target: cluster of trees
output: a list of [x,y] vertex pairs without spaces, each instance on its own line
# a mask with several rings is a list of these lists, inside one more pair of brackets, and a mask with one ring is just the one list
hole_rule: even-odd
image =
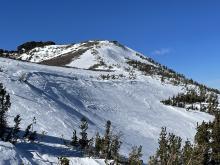
[[153,66],[145,63],[139,62],[141,61],[132,60],[128,60],[127,63],[134,68],[135,68],[141,71],[146,75],[151,75],[155,73],[156,72],[156,68]]
[[35,41],[29,41],[31,42],[27,42],[18,46],[17,48],[17,52],[20,53],[26,52],[32,49],[37,47],[41,47],[49,45],[55,45],[55,42],[51,41],[42,42],[42,41],[37,42]]
[[[160,101],[166,105],[169,105],[184,108],[190,109],[204,111],[202,112],[207,112],[211,114],[214,114],[217,109],[218,112],[218,98],[217,94],[213,93],[207,93],[206,90],[201,90],[201,88],[199,93],[194,90],[190,90],[186,92],[188,93],[180,93],[176,96],[174,96],[166,100]],[[199,106],[196,106],[193,104],[198,103]]]
[[0,49],[0,57],[13,58],[13,57],[17,52],[18,51],[8,50]]
[[12,58],[16,58],[17,54],[20,53],[26,52],[32,49],[37,47],[41,47],[49,45],[55,45],[55,42],[51,41],[47,41],[45,42],[41,41],[37,42],[38,41],[29,41],[31,42],[27,42],[22,44],[17,47],[17,50],[8,50],[0,49],[0,55],[1,57]]
[[99,76],[100,79],[105,80],[114,80],[119,79],[125,77],[123,74],[117,74],[119,75],[113,74],[104,74],[106,75],[102,74]]
[[215,118],[213,122],[207,122],[209,123],[203,122],[201,125],[197,126],[197,132],[194,140],[196,144],[192,144],[188,139],[182,147],[182,139],[179,137],[171,133],[167,134],[166,128],[162,128],[158,143],[159,143],[159,147],[154,155],[150,157],[148,164],[151,165],[174,165],[172,164],[179,165],[216,165],[220,164],[220,113],[215,113]]
[[[132,147],[132,150],[129,155],[129,158],[126,158],[118,153],[122,144],[121,138],[122,134],[113,132],[112,128],[111,127],[111,121],[107,121],[105,127],[105,132],[103,136],[101,136],[98,132],[95,137],[89,139],[87,134],[88,124],[87,120],[83,117],[81,120],[79,137],[77,135],[76,130],[73,131],[73,135],[71,139],[70,145],[74,148],[82,151],[83,155],[103,159],[105,159],[106,164],[108,164],[109,159],[111,164],[119,164],[138,165],[142,165],[143,161],[141,160],[142,154],[142,146],[137,147],[137,146]],[[68,162],[68,161],[65,157],[61,157],[60,156],[59,161]]]
[[162,81],[168,80],[175,85],[183,84],[187,86],[188,84],[192,84],[199,87],[199,88],[203,88],[207,90],[208,91],[220,94],[220,91],[216,89],[212,88],[210,88],[191,79],[186,78],[183,74],[178,73],[171,69],[170,69],[166,66],[160,64],[154,61],[153,59],[144,57],[138,54],[136,54],[136,55],[145,60],[147,60],[152,63],[156,65],[157,66],[150,65],[146,63],[141,62],[136,60],[130,60],[130,59],[126,62],[130,65],[144,73],[146,75],[158,75],[160,76]]
[[14,125],[13,127],[9,127],[8,125],[7,118],[7,113],[11,105],[10,98],[9,94],[7,92],[1,83],[0,84],[0,138],[3,142],[4,141],[10,142],[14,144],[16,143],[18,139],[22,139],[21,138],[25,140],[34,141],[36,138],[36,131],[33,131],[33,124],[37,123],[36,122],[36,120],[34,117],[33,123],[30,124],[25,131],[24,135],[22,136],[23,137],[19,136],[20,130],[20,125],[21,119],[20,115],[17,115],[14,119]]
[[118,163],[119,160],[119,150],[121,145],[120,134],[113,134],[113,133],[111,129],[111,122],[107,120],[105,133],[103,137],[102,138],[98,132],[95,137],[96,138],[93,138],[89,139],[87,135],[88,123],[85,117],[81,119],[80,132],[80,137],[77,137],[77,134],[75,130],[74,129],[72,139],[70,145],[77,149],[80,149],[83,153],[84,155],[91,156],[98,158],[101,158],[106,160],[106,162],[111,159]]

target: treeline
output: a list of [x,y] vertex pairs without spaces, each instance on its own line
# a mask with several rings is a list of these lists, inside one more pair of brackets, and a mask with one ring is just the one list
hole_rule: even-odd
[[215,111],[219,111],[218,108],[218,95],[214,93],[208,93],[204,90],[200,90],[200,92],[199,93],[194,90],[190,90],[186,92],[188,93],[180,93],[176,96],[170,97],[169,99],[161,101],[163,104],[168,105],[184,108],[195,110],[198,110],[212,114],[216,113],[215,112]]
[[175,85],[183,84],[186,86],[191,84],[192,85],[198,86],[199,88],[203,88],[211,92],[218,93],[216,94],[220,94],[220,91],[216,89],[210,88],[191,79],[186,78],[183,74],[178,73],[171,69],[154,61],[154,60],[150,58],[146,58],[138,54],[136,55],[140,57],[141,58],[147,60],[152,63],[156,65],[156,66],[141,62],[136,60],[132,60],[128,59],[127,63],[145,74],[146,75],[158,75],[161,77],[161,81],[164,82],[166,79]]
[[37,47],[43,47],[49,45],[55,45],[55,42],[51,41],[45,41],[47,42],[39,41],[40,42],[33,41],[29,41],[31,42],[27,42],[23,44],[21,44],[21,45],[17,47],[17,52],[20,53],[26,52]]
[[34,41],[29,41],[31,42],[26,42],[22,44],[17,47],[17,50],[8,50],[0,49],[0,56],[3,57],[11,58],[15,58],[15,57],[17,54],[26,52],[31,50],[37,47],[41,47],[49,45],[55,45],[55,42],[51,41],[45,41],[47,42],[39,41],[40,42]]
[[197,132],[194,138],[195,143],[191,145],[191,142],[187,140],[183,146],[182,143],[182,139],[179,137],[171,133],[167,134],[166,128],[162,128],[158,143],[159,143],[159,147],[154,155],[150,157],[148,164],[151,165],[220,165],[220,114],[215,112],[215,118],[213,122],[209,122],[207,123],[203,121],[201,125],[197,126]]

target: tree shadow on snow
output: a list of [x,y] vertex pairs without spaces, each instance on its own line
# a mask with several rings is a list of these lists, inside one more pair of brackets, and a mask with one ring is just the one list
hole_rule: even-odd
[[[15,144],[16,149],[26,158],[34,165],[37,165],[36,161],[38,160],[50,163],[53,163],[41,157],[41,155],[46,155],[54,157],[58,157],[57,158],[61,156],[70,157],[80,157],[83,155],[82,154],[78,149],[78,151],[66,146],[65,144],[70,144],[70,140],[63,139],[59,137],[57,137],[46,135],[37,134],[37,140],[34,142],[22,141]],[[21,134],[25,133],[23,132],[25,131],[21,131]],[[34,153],[35,153],[35,157],[34,157]],[[33,160],[33,156],[34,158],[34,162]]]

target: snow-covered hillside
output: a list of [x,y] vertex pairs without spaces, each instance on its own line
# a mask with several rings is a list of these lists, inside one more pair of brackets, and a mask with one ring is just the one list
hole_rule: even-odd
[[[95,135],[97,131],[103,133],[105,124],[107,120],[111,120],[114,131],[123,132],[121,153],[127,155],[133,145],[142,145],[144,153],[144,160],[154,153],[158,145],[157,140],[162,127],[166,126],[169,131],[181,136],[184,140],[188,139],[192,140],[195,132],[196,123],[211,120],[212,116],[202,112],[194,111],[187,111],[184,109],[163,105],[160,101],[186,89],[183,85],[175,86],[167,82],[162,83],[159,76],[143,75],[139,70],[134,70],[135,79],[130,79],[129,65],[125,62],[129,59],[135,60],[154,65],[129,48],[116,45],[107,41],[103,41],[92,46],[93,48],[83,48],[82,44],[59,46],[55,45],[42,48],[35,48],[31,56],[26,53],[21,55],[21,59],[39,63],[44,61],[51,63],[48,60],[60,58],[68,54],[72,51],[87,49],[80,55],[71,59],[71,62],[65,64],[66,67],[49,66],[0,58],[0,64],[2,72],[0,72],[0,78],[2,82],[11,96],[12,106],[9,113],[9,118],[12,124],[13,117],[18,114],[21,114],[22,120],[22,130],[24,130],[28,124],[32,122],[33,117],[36,117],[37,123],[34,127],[40,136],[43,132],[47,134],[38,143],[29,145],[25,143],[18,143],[15,147],[5,144],[0,148],[12,148],[10,156],[11,160],[5,158],[0,154],[0,164],[15,164],[21,160],[35,164],[48,164],[57,162],[57,157],[61,155],[70,157],[72,164],[104,164],[103,160],[95,160],[87,158],[76,158],[77,152],[68,150],[63,144],[61,138],[68,140],[71,138],[73,129],[76,129],[79,133],[79,122],[84,115],[89,121],[89,133],[90,137]],[[101,75],[115,76],[122,75],[115,79],[102,80]]]
[[23,60],[37,63],[41,63],[49,65],[62,66],[90,69],[88,68],[94,69],[113,70],[124,69],[129,66],[126,63],[127,59],[137,60],[143,62],[154,65],[147,60],[143,60],[138,53],[122,45],[115,41],[89,41],[87,42],[83,42],[79,44],[67,45],[51,45],[42,47],[38,47],[19,55],[19,59]]

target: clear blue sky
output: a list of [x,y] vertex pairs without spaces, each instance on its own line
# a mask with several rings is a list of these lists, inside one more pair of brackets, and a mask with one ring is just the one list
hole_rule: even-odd
[[196,80],[209,85],[213,87],[220,88],[220,26],[220,0],[1,0],[0,3],[1,8],[0,13],[1,26],[0,31],[0,48],[13,49],[18,45],[26,41],[35,40],[52,40],[58,43],[73,43],[90,39],[100,39],[117,40],[124,44],[149,56],[161,63]]

